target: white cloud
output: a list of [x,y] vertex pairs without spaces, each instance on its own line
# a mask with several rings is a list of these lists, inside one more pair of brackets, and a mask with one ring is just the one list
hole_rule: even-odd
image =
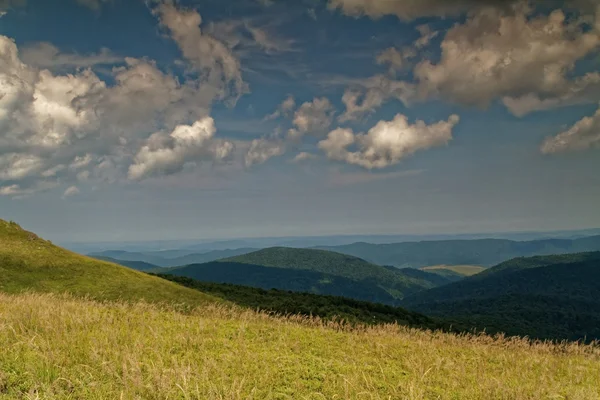
[[21,6],[25,4],[26,0],[0,0],[0,17],[6,14],[6,10],[8,10],[12,8],[13,7]]
[[428,24],[418,25],[417,29],[422,36],[416,40],[414,44],[416,48],[422,48],[429,45],[430,41],[439,35],[439,31],[433,31]]
[[329,0],[329,7],[333,9],[340,9],[344,14],[357,17],[365,15],[375,19],[379,18],[386,15],[394,15],[403,20],[412,20],[420,17],[433,16],[453,16],[458,15],[466,11],[469,7],[477,4],[477,0],[368,0]]
[[272,114],[265,116],[264,120],[271,120],[276,119],[283,116],[285,117],[289,117],[291,113],[296,107],[296,103],[294,98],[292,95],[288,95],[288,96],[277,108]]
[[[600,36],[598,31],[585,31],[578,19],[567,20],[562,10],[556,10],[548,15],[531,16],[529,8],[519,7],[509,14],[490,6],[472,14],[465,23],[456,25],[448,31],[441,45],[442,52],[440,60],[436,65],[429,61],[423,61],[415,67],[414,76],[418,82],[419,94],[428,98],[437,97],[463,104],[485,107],[495,100],[503,98],[513,113],[521,116],[530,109],[543,108],[552,103],[559,103],[562,97],[572,97],[574,92],[585,92],[586,78],[571,80],[567,77],[573,70],[576,62],[600,48]],[[531,98],[537,99],[537,104],[532,104]]]
[[316,155],[306,152],[300,152],[290,161],[293,163],[300,163],[316,158]]
[[[330,132],[325,140],[319,142],[319,148],[325,152],[328,158],[338,161],[343,161],[347,163],[361,166],[368,169],[379,168],[384,168],[398,163],[401,159],[418,151],[447,144],[452,138],[452,130],[459,121],[458,115],[452,115],[448,120],[428,125],[423,121],[418,121],[411,125],[404,115],[399,114],[391,121],[380,121],[365,134],[355,135],[351,129],[339,128]],[[351,146],[357,146],[357,151],[347,150]]]
[[63,198],[66,198],[74,196],[79,194],[80,192],[80,190],[75,186],[70,186],[70,187],[66,189],[63,195]]
[[129,168],[128,175],[130,179],[137,180],[156,175],[169,175],[181,171],[186,163],[190,162],[213,161],[217,162],[225,160],[233,150],[233,143],[214,139],[216,130],[213,119],[208,116],[190,125],[179,125],[168,136],[161,133],[153,134],[147,141],[146,145],[142,147],[135,157],[134,162]]
[[407,66],[407,60],[408,60],[416,56],[416,52],[412,48],[407,48],[401,51],[400,51],[393,47],[391,47],[378,54],[376,58],[376,62],[380,65],[389,65],[390,73],[393,75]]
[[95,54],[85,55],[61,53],[57,47],[47,42],[40,42],[25,47],[21,52],[21,58],[23,62],[31,66],[42,68],[61,68],[65,67],[84,68],[92,67],[98,65],[109,65],[123,63],[124,58],[114,55],[110,50],[105,48],[101,49],[99,53]]
[[[224,99],[227,83],[221,82],[219,86],[209,79],[189,77],[181,82],[178,77],[161,71],[152,60],[125,58],[123,65],[112,69],[108,81],[101,80],[90,68],[79,68],[73,73],[56,73],[22,61],[16,44],[8,37],[0,36],[0,141],[0,170],[3,187],[12,187],[11,192],[18,186],[18,195],[49,188],[50,183],[69,184],[88,179],[110,182],[126,179],[134,157],[155,156],[142,151],[149,143],[148,137],[155,131],[169,132],[182,125],[208,117],[214,100]],[[54,57],[44,65],[83,65],[90,61],[56,52],[54,46],[47,45]],[[212,139],[209,149],[217,160],[230,150],[231,143]],[[138,167],[138,176],[158,174],[161,167]],[[165,170],[178,169],[178,165],[166,165]],[[175,158],[180,155],[180,149],[176,146]],[[171,138],[172,142],[177,143],[177,138]]]
[[586,117],[580,120],[567,130],[553,137],[547,138],[542,144],[540,149],[543,154],[550,154],[571,151],[583,150],[591,148],[595,146],[600,146],[600,109],[598,109],[594,115],[590,117]]
[[203,81],[221,90],[223,98],[229,98],[232,104],[248,90],[246,83],[242,79],[240,62],[224,44],[213,37],[202,32],[200,26],[202,22],[201,16],[197,11],[190,9],[178,9],[172,4],[162,3],[155,10],[161,24],[168,29],[173,39],[179,47],[184,57],[202,76]]
[[328,99],[324,97],[322,98],[315,98],[310,102],[306,102],[301,105],[295,113],[292,122],[295,127],[288,131],[288,139],[295,141],[301,139],[306,133],[317,137],[322,136],[331,125],[335,111],[334,107]]
[[286,149],[285,144],[279,140],[271,140],[264,138],[256,139],[252,141],[248,150],[245,156],[244,163],[247,168],[251,167],[253,165],[262,164],[273,157],[279,156],[284,154]]
[[354,81],[351,87],[345,91],[342,100],[346,108],[345,112],[338,117],[339,122],[355,121],[373,112],[389,99],[394,98],[400,101],[405,105],[409,104],[415,96],[415,89],[414,85],[408,82],[391,79],[383,75],[377,75],[367,79]]

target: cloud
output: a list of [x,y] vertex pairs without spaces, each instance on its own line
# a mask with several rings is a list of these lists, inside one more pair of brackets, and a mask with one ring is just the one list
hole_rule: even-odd
[[466,12],[469,8],[485,1],[469,0],[366,0],[329,0],[329,8],[334,9],[340,9],[345,15],[357,17],[362,16],[366,16],[376,19],[386,15],[394,15],[403,20],[408,21],[421,17],[433,17],[456,16]]
[[[325,140],[319,142],[319,148],[324,151],[329,159],[361,166],[368,169],[378,169],[385,168],[398,163],[401,159],[418,151],[447,144],[452,138],[452,130],[459,121],[459,117],[455,115],[450,116],[448,121],[443,121],[427,126],[424,121],[417,121],[413,125],[409,124],[406,116],[399,114],[392,121],[380,121],[365,134],[355,135],[351,129],[339,128],[330,132]],[[348,151],[349,146],[356,146],[358,151]]]
[[27,0],[0,0],[0,17],[6,14],[6,10],[8,10],[14,7],[21,6],[25,5],[26,1]]
[[66,189],[63,195],[63,198],[66,198],[74,196],[80,194],[80,190],[75,186],[70,186],[70,187]]
[[414,57],[415,53],[409,50],[402,52],[393,47],[391,47],[381,52],[377,57],[376,62],[380,65],[388,65],[390,69],[393,73],[402,69],[406,66],[406,60],[409,58]]
[[491,7],[501,10],[509,10],[516,5],[529,4],[533,6],[538,5],[543,7],[554,6],[568,6],[587,12],[595,12],[598,0],[544,0],[328,0],[329,8],[335,10],[339,9],[345,15],[356,17],[367,16],[373,19],[377,19],[387,15],[393,15],[404,21],[410,21],[422,17],[455,17],[467,13],[474,13],[485,7]]
[[316,158],[316,155],[306,152],[300,152],[290,161],[293,163],[300,163]]
[[222,97],[228,98],[231,104],[235,104],[238,98],[249,90],[242,78],[240,63],[227,46],[213,37],[203,33],[200,27],[202,20],[201,16],[197,11],[190,9],[180,9],[171,4],[162,3],[154,11],[159,18],[161,25],[167,28],[172,38],[178,45],[185,59],[190,62],[199,74],[204,82],[223,91]]
[[586,30],[579,19],[567,20],[563,10],[556,10],[547,15],[532,16],[529,7],[519,7],[508,13],[496,8],[487,7],[473,13],[464,24],[457,24],[448,31],[441,44],[442,55],[439,62],[424,61],[415,66],[414,73],[420,95],[426,98],[438,97],[457,103],[473,106],[487,107],[493,100],[502,99],[514,114],[522,115],[531,110],[542,109],[561,102],[565,97],[572,101],[581,93],[585,93],[587,85],[592,83],[592,77],[582,77],[572,80],[568,79],[577,62],[600,48],[600,33],[595,30]]
[[276,119],[283,116],[285,117],[289,117],[296,107],[296,103],[293,95],[289,95],[277,108],[272,114],[265,116],[264,120],[266,121]]
[[429,45],[430,41],[439,35],[439,31],[432,31],[430,25],[424,24],[417,26],[417,29],[422,36],[416,40],[414,44],[416,48],[422,48]]
[[389,99],[394,98],[400,101],[405,105],[409,105],[412,100],[415,96],[415,87],[412,83],[396,80],[383,75],[377,75],[370,78],[354,81],[349,89],[345,91],[342,100],[346,108],[345,112],[338,117],[339,122],[355,121],[373,112]]
[[233,150],[233,142],[213,139],[216,131],[213,118],[206,117],[190,125],[179,125],[168,135],[157,133],[153,134],[147,141],[146,145],[142,147],[135,157],[134,162],[129,168],[128,175],[131,180],[139,180],[150,176],[174,174],[181,171],[186,163],[190,162],[213,161],[217,162],[225,160]]
[[[130,166],[137,156],[145,166],[133,168],[133,176],[158,174],[161,167],[151,167],[153,154],[146,149],[152,132],[171,132],[178,126],[201,120],[209,116],[213,102],[224,98],[224,87],[198,77],[188,76],[182,81],[174,75],[162,72],[152,60],[125,58],[122,66],[113,68],[107,80],[100,79],[90,68],[78,67],[74,73],[57,73],[23,62],[13,40],[4,36],[0,36],[0,141],[0,170],[3,187],[11,187],[10,192],[16,192],[20,195],[39,189],[46,190],[51,183],[69,184],[88,179],[109,182],[127,179]],[[53,60],[66,64],[82,64],[82,60],[52,50]],[[214,139],[209,147],[217,160],[228,148],[227,143]],[[179,148],[176,136],[170,139],[175,159],[182,153],[187,157],[187,153]],[[164,170],[179,169],[175,161]]]
[[598,109],[594,115],[590,117],[585,117],[576,123],[569,129],[555,136],[546,139],[541,146],[540,151],[544,154],[551,154],[572,151],[585,150],[596,146],[600,146],[600,109]]
[[326,97],[315,98],[310,102],[306,102],[301,105],[295,113],[292,122],[295,127],[288,131],[288,139],[296,141],[303,137],[306,133],[318,137],[323,135],[332,124],[335,110],[330,101]]
[[286,149],[284,143],[280,140],[271,140],[264,138],[256,139],[252,141],[248,150],[245,156],[244,163],[247,168],[251,167],[253,165],[262,164],[273,157],[279,156],[284,154]]
[[125,58],[114,55],[110,50],[105,48],[101,49],[99,53],[95,54],[85,55],[61,53],[57,47],[47,42],[39,42],[24,48],[21,52],[21,59],[28,65],[40,68],[62,68],[66,67],[77,68],[86,68],[98,65],[109,65],[123,63]]

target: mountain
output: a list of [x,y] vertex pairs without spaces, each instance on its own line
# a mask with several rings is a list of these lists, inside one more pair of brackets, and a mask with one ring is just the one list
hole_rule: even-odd
[[131,252],[120,250],[110,250],[94,253],[90,253],[89,256],[99,259],[106,259],[119,260],[121,265],[125,262],[141,262],[151,264],[158,267],[173,267],[191,264],[202,263],[208,262],[220,259],[249,253],[258,250],[253,248],[239,248],[237,249],[215,250],[202,253],[187,253],[181,250],[173,250],[142,252]]
[[313,249],[303,249],[278,247],[261,250],[243,255],[226,259],[221,261],[240,263],[299,270],[308,270],[328,274],[362,282],[367,282],[383,288],[396,298],[400,298],[410,293],[439,285],[438,277],[427,273],[421,273],[417,275],[391,267],[385,267],[371,263],[359,258],[335,252]]
[[174,268],[160,272],[176,276],[186,277],[205,282],[224,283],[267,289],[274,289],[346,297],[371,302],[394,305],[398,303],[398,299],[383,288],[369,282],[359,282],[333,275],[307,270],[297,270],[284,268],[270,267],[242,263],[220,262],[213,262],[202,264],[195,264],[179,268]]
[[32,233],[24,230],[16,223],[0,220],[0,292],[16,293],[26,291],[60,293],[68,293],[103,300],[119,299],[123,300],[159,302],[195,305],[217,300],[212,297],[201,293],[119,265],[82,256],[56,246]]
[[154,271],[160,269],[158,266],[148,263],[141,261],[132,261],[120,260],[108,257],[103,257],[97,256],[99,257],[93,257],[99,260],[105,261],[127,267],[136,270],[145,272]]
[[523,257],[564,253],[574,253],[594,251],[600,250],[600,235],[574,239],[547,239],[528,241],[516,241],[500,239],[458,240],[429,241],[382,244],[358,243],[341,246],[319,247],[317,248],[355,256],[380,265],[392,265],[398,267],[409,267],[418,268],[426,266],[445,265],[462,265],[491,266],[516,257]]
[[591,253],[525,258],[515,259],[501,264],[479,274],[455,283],[411,295],[403,300],[403,305],[416,311],[468,323],[491,332],[503,332],[513,335],[524,335],[545,339],[600,339],[600,251]]
[[449,278],[421,271],[405,271],[390,267],[384,267],[369,263],[359,258],[322,250],[287,248],[277,247],[203,264],[196,264],[159,271],[162,273],[187,277],[206,282],[234,284],[266,289],[276,289],[346,297],[366,301],[395,305],[405,295],[433,287],[453,282],[455,278]]

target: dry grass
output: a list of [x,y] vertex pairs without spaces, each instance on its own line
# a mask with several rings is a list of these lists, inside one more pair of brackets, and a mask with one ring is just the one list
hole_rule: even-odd
[[147,304],[104,303],[46,294],[0,295],[0,399],[350,399],[552,399],[591,400],[600,399],[600,351],[599,347],[574,344],[553,345],[546,343],[529,344],[526,340],[464,336],[418,331],[391,325],[356,329],[300,318],[277,318],[216,304],[200,307],[188,315]]
[[486,268],[480,266],[468,265],[439,265],[435,266],[430,266],[421,268],[422,270],[427,271],[443,270],[447,270],[458,273],[458,274],[466,276],[471,276],[479,273],[485,270]]

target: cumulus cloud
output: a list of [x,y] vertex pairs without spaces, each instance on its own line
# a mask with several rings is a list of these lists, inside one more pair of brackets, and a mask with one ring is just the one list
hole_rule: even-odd
[[414,76],[418,82],[419,94],[427,98],[438,97],[458,103],[485,107],[496,99],[503,99],[513,113],[521,115],[531,110],[542,109],[561,102],[565,97],[572,101],[582,93],[586,93],[587,86],[595,80],[592,76],[570,80],[569,75],[573,70],[577,61],[598,50],[600,43],[600,31],[584,29],[580,19],[567,20],[563,10],[556,10],[548,15],[532,16],[529,8],[521,6],[508,13],[493,7],[484,8],[475,13],[463,24],[458,24],[449,30],[441,44],[442,55],[439,62],[423,61],[414,68]]
[[[325,140],[319,142],[319,148],[324,151],[329,159],[361,166],[368,169],[381,169],[398,163],[401,159],[418,151],[447,144],[452,138],[452,130],[459,121],[459,117],[455,115],[450,116],[448,120],[428,125],[424,121],[418,120],[413,125],[409,124],[406,116],[399,114],[391,121],[380,121],[365,134],[355,134],[352,129],[340,128],[330,132]],[[354,151],[348,150],[349,146],[354,146],[358,149]]]
[[440,33],[437,31],[433,31],[428,24],[418,25],[417,29],[421,35],[419,39],[416,40],[414,44],[416,48],[422,48],[429,45],[430,41],[436,37]]
[[415,96],[415,87],[413,83],[392,79],[384,75],[377,75],[367,79],[354,81],[349,89],[346,90],[342,98],[345,108],[345,112],[338,117],[339,122],[355,121],[373,112],[378,108],[386,101],[392,98],[399,100],[405,105],[409,104]]
[[399,71],[407,67],[407,60],[408,60],[416,56],[416,52],[411,48],[405,48],[404,50],[400,51],[393,47],[391,47],[378,54],[376,58],[376,62],[380,65],[386,65],[389,67],[389,71],[391,75],[395,75]]
[[244,163],[247,168],[251,167],[252,165],[263,164],[271,158],[282,155],[284,154],[286,149],[285,144],[280,140],[273,140],[265,138],[260,138],[252,141],[248,150],[245,156]]
[[267,120],[271,120],[276,119],[280,117],[289,117],[296,107],[296,103],[294,98],[292,95],[288,95],[288,96],[277,108],[272,114],[267,115],[264,119]]
[[8,10],[13,7],[25,5],[26,0],[0,0],[0,17],[6,14],[6,10]]
[[200,27],[202,20],[201,15],[193,9],[180,9],[169,3],[162,3],[155,10],[161,24],[168,29],[173,39],[179,47],[185,59],[201,74],[203,81],[223,90],[222,96],[230,99],[232,104],[248,90],[246,83],[242,79],[240,63],[227,46],[210,35],[203,33]]
[[[108,182],[127,178],[131,163],[137,160],[131,176],[138,178],[178,169],[177,161],[165,162],[164,166],[154,161],[151,143],[158,139],[148,137],[154,132],[169,132],[182,125],[208,117],[213,103],[218,100],[225,99],[229,84],[226,72],[221,82],[211,79],[212,75],[188,76],[182,81],[174,75],[161,71],[153,61],[145,59],[124,58],[122,65],[111,69],[108,80],[102,79],[86,66],[110,61],[109,51],[101,51],[91,60],[83,56],[59,53],[51,44],[38,45],[35,52],[25,52],[26,63],[13,40],[0,35],[0,157],[0,175],[4,194],[26,195],[36,190],[46,190],[57,182],[71,183],[93,179]],[[207,149],[210,158],[217,160],[225,157],[230,150],[230,143],[212,139],[200,152],[197,142],[192,141],[190,154],[180,148],[185,141],[176,136],[165,135],[165,149],[159,154],[170,154],[175,159],[182,156],[187,160]],[[57,73],[42,67],[64,66],[77,67],[73,73]],[[39,53],[52,55],[49,59],[41,60]],[[222,57],[216,54],[218,64]],[[215,55],[209,50],[207,56]]]
[[306,152],[300,152],[290,161],[293,163],[300,163],[316,158],[316,155]]
[[190,162],[213,161],[222,161],[228,157],[233,150],[233,142],[213,139],[216,131],[213,118],[206,117],[190,125],[179,125],[168,135],[161,133],[156,133],[151,136],[135,157],[134,162],[129,168],[128,175],[130,179],[137,180],[156,175],[168,175],[181,171],[186,163]]
[[63,198],[66,198],[74,196],[79,194],[80,192],[80,190],[75,186],[69,186],[65,191],[63,195]]
[[313,101],[304,103],[296,110],[292,122],[295,127],[288,131],[288,138],[291,140],[300,140],[306,133],[317,137],[323,135],[331,125],[334,117],[335,110],[332,104],[326,97],[321,98],[314,98]]
[[471,7],[475,6],[486,1],[478,0],[371,0],[329,0],[329,7],[332,9],[339,9],[346,15],[358,17],[363,15],[376,19],[386,15],[394,15],[403,20],[408,21],[421,17],[444,16],[455,16],[465,12]]
[[28,46],[23,49],[20,56],[23,62],[31,66],[42,68],[61,68],[65,67],[78,68],[86,68],[98,65],[110,65],[124,62],[124,58],[114,55],[110,50],[105,48],[101,49],[99,53],[95,54],[85,55],[61,53],[57,47],[47,42],[40,42]]
[[585,150],[595,146],[600,146],[600,109],[598,109],[594,115],[590,117],[586,117],[580,120],[567,130],[553,137],[547,138],[542,144],[540,149],[543,154],[551,154],[569,151]]

